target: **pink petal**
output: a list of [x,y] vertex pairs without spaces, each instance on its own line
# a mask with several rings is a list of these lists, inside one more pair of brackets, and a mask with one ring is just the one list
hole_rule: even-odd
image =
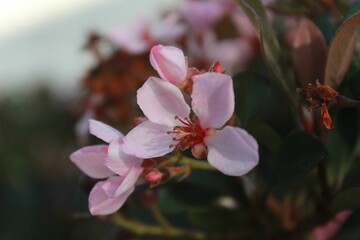
[[229,75],[217,73],[205,73],[196,76],[192,79],[194,80],[192,96],[192,106],[194,113],[198,116],[202,128],[205,129],[209,127],[218,128],[222,127],[230,118],[234,111],[234,93],[233,88],[232,79]]
[[199,31],[203,30],[210,27],[224,15],[223,1],[214,0],[214,1],[203,0],[201,1],[186,1],[183,11],[184,11],[184,16],[188,23],[195,29]]
[[123,194],[129,190],[129,189],[133,188],[138,180],[139,176],[140,176],[144,169],[140,167],[133,167],[124,178],[121,184],[120,185],[116,190],[114,194],[114,197],[116,197]]
[[99,121],[93,120],[89,120],[89,125],[90,133],[95,136],[99,138],[108,143],[118,138],[124,137],[122,136],[124,135],[117,130]]
[[98,179],[105,178],[110,176],[114,173],[104,165],[107,154],[108,147],[105,145],[97,145],[95,146],[90,146],[82,148],[75,152],[70,155],[70,160],[76,164],[79,169],[87,175],[93,178],[100,178]]
[[157,46],[152,47],[150,55],[150,62],[153,67],[159,74],[161,78],[166,80],[176,85],[180,84],[185,81],[187,73],[187,66],[186,62],[185,57],[181,49],[171,46],[155,45]]
[[105,181],[101,186],[108,197],[113,198],[114,198],[116,190],[117,190],[122,183],[125,177],[116,176],[112,176],[110,181]]
[[133,155],[137,157],[145,159],[146,158],[160,157],[172,151],[175,148],[169,146],[174,144],[173,138],[175,134],[167,134],[168,131],[172,131],[174,129],[172,127],[155,123],[148,121],[146,121],[137,126],[132,130],[123,138],[124,144],[122,145],[122,149],[126,154]]
[[248,63],[251,59],[255,53],[253,46],[252,47],[251,42],[246,39],[242,38],[238,38],[223,40],[218,40],[215,34],[211,32],[207,32],[204,36],[204,46],[208,60],[211,62],[220,61],[223,66],[227,69],[227,74],[235,65],[239,68],[244,68]]
[[148,20],[143,17],[138,17],[136,22],[129,28],[123,28],[119,27],[110,31],[110,32],[106,34],[107,38],[119,47],[128,51],[134,54],[139,54],[144,52],[148,50],[153,40],[149,32],[150,28],[149,20]]
[[255,39],[257,38],[257,34],[251,22],[247,16],[240,12],[235,12],[235,13],[231,15],[231,17],[234,23],[237,30],[241,36],[243,38],[248,40]]
[[185,103],[184,97],[181,91],[175,86],[165,80],[154,77],[150,77],[144,84],[137,92],[137,102],[143,112],[149,120],[155,123],[162,124],[170,126],[174,126],[179,125],[179,121],[175,120],[175,116],[180,116],[178,117],[184,118],[189,116],[190,110],[189,106]]
[[187,30],[187,25],[183,22],[182,21],[180,13],[174,11],[169,13],[168,12],[167,16],[158,23],[151,28],[151,32],[155,39],[156,39],[163,43],[165,42],[170,43],[174,43],[177,39],[185,34]]
[[244,130],[236,127],[231,127],[227,126],[222,130],[218,131],[212,136],[206,137],[204,141],[208,148],[208,162],[213,166],[223,173],[227,175],[234,176],[240,176],[245,174],[255,167],[258,163],[259,159],[258,150],[258,146],[256,140]]
[[104,189],[104,185],[108,185],[109,186],[118,184],[118,182],[117,177],[112,177],[105,181],[98,182],[93,188],[89,196],[89,208],[92,215],[106,215],[111,214],[117,211],[125,202],[129,196],[134,190],[134,186],[122,194],[114,198],[110,198],[106,193],[106,190]]
[[118,139],[111,142],[108,148],[108,155],[106,159],[105,164],[108,168],[118,175],[122,176],[126,174],[130,171],[131,168],[140,166],[143,160],[134,156],[128,155],[123,152],[121,148],[123,143],[122,139],[118,138]]

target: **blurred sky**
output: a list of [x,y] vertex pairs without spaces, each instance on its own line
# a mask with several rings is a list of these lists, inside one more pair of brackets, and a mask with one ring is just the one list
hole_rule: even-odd
[[92,56],[81,49],[85,42],[88,31],[95,30],[103,33],[114,27],[130,24],[138,16],[147,16],[154,21],[158,18],[161,11],[176,4],[176,0],[53,0],[0,0],[0,93],[6,93],[35,87],[39,84],[48,83],[56,90],[69,93],[74,90],[83,74],[93,61]]

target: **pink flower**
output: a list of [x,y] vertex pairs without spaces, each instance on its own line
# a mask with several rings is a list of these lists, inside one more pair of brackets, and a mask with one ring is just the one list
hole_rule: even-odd
[[337,213],[333,218],[323,225],[317,227],[313,230],[312,235],[314,238],[314,240],[329,240],[333,238],[333,237],[339,230],[349,217],[353,211],[349,210],[345,210]]
[[155,45],[157,46],[153,46],[150,52],[150,62],[153,67],[158,73],[162,79],[166,80],[173,84],[178,86],[184,83],[186,79],[187,75],[188,68],[187,64],[186,59],[182,50],[178,48],[171,46]]
[[180,16],[175,12],[171,12],[163,19],[158,23],[151,26],[150,21],[140,16],[135,23],[131,27],[127,28],[118,28],[114,29],[107,34],[108,39],[121,48],[125,49],[131,53],[137,54],[142,53],[150,49],[150,47],[159,42],[166,42],[171,43],[175,41],[185,33],[187,28],[183,23],[180,23]]
[[142,17],[139,17],[135,23],[131,27],[127,28],[123,28],[119,27],[110,31],[107,35],[108,39],[119,47],[124,49],[131,53],[137,54],[142,53],[148,50],[150,46],[154,44],[155,41],[153,37],[150,32],[150,26],[149,21]]
[[187,21],[192,27],[198,31],[202,31],[207,29],[213,26],[225,13],[225,4],[230,1],[207,0],[189,0],[184,2],[183,11],[184,16]]
[[178,12],[174,11],[172,11],[167,13],[165,17],[158,23],[153,25],[150,31],[153,36],[158,42],[165,43],[174,43],[179,38],[185,34],[188,29],[188,27],[182,21],[181,16]]
[[71,154],[70,158],[84,173],[93,178],[99,179],[108,178],[104,181],[99,181],[92,189],[89,196],[89,208],[92,215],[105,215],[113,213],[119,209],[134,190],[134,187],[136,182],[143,171],[142,165],[142,159],[124,154],[121,149],[123,135],[119,132],[109,126],[94,120],[89,120],[90,133],[110,144],[108,145],[98,145],[85,147]]
[[234,68],[235,64],[238,69],[244,69],[248,64],[255,54],[255,50],[252,45],[248,38],[235,38],[222,40],[218,40],[215,34],[209,31],[203,34],[203,54],[205,58],[210,64],[217,60],[221,62],[228,71]]
[[233,176],[239,176],[245,174],[257,165],[259,159],[258,152],[258,146],[256,140],[244,130],[236,127],[226,126],[222,128],[234,113],[234,94],[231,76],[218,73],[204,73],[193,78],[193,90],[191,96],[191,104],[194,115],[190,120],[191,110],[185,99],[181,90],[166,80],[154,77],[150,77],[138,91],[137,96],[137,101],[144,114],[149,120],[142,123],[129,132],[124,138],[122,148],[125,153],[142,158],[150,158],[162,156],[172,151],[177,147],[183,150],[191,147],[194,156],[200,158],[206,156],[210,164],[225,174]]

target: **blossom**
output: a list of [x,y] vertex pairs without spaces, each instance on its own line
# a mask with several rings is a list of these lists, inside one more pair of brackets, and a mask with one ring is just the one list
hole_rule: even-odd
[[162,21],[155,25],[151,25],[149,20],[143,17],[139,17],[135,23],[128,28],[124,28],[118,27],[112,30],[107,34],[107,38],[116,45],[121,48],[126,50],[131,53],[136,54],[144,53],[149,50],[151,46],[152,46],[158,42],[174,42],[186,32],[187,28],[184,24],[180,22],[180,16],[175,12],[170,12]]
[[108,145],[101,145],[89,146],[82,148],[71,154],[70,159],[87,175],[93,178],[100,179],[108,178],[106,180],[98,182],[91,191],[89,197],[89,209],[92,215],[105,215],[113,213],[119,209],[134,190],[135,183],[144,170],[141,165],[144,160],[124,154],[121,149],[123,136],[120,132],[105,124],[91,119],[89,122],[90,133],[110,144]]
[[244,130],[237,127],[224,126],[234,113],[234,94],[231,76],[218,73],[205,73],[193,77],[193,88],[191,96],[192,115],[190,106],[184,98],[184,93],[178,88],[166,80],[151,76],[137,92],[137,102],[145,115],[149,120],[142,123],[129,132],[123,139],[122,149],[125,153],[141,158],[150,158],[162,156],[172,151],[177,147],[183,150],[191,147],[194,157],[201,158],[207,156],[208,162],[213,166],[225,174],[233,176],[239,176],[245,174],[257,165],[259,159],[258,152],[258,146],[256,140]]
[[150,25],[149,21],[142,17],[139,17],[135,23],[129,29],[125,28],[118,27],[113,29],[108,33],[107,32],[107,37],[110,41],[114,43],[119,47],[125,49],[131,53],[135,54],[139,54],[144,52],[149,49],[149,48],[155,41],[152,36],[150,32]]
[[[224,1],[210,0],[203,0],[197,1],[189,0],[184,3],[183,9],[183,14],[186,20],[189,24],[191,26],[195,29],[199,31],[209,28],[215,24],[225,13]],[[230,1],[226,1],[226,3],[228,2]]]

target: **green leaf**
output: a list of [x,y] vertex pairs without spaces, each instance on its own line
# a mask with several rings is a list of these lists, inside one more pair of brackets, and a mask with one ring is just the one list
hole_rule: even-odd
[[360,1],[354,1],[354,2],[350,7],[346,15],[346,17],[349,17],[359,11],[360,11]]
[[279,150],[282,144],[282,140],[280,136],[273,128],[266,124],[262,122],[252,122],[248,128],[249,133],[251,133],[259,143],[260,144],[265,146],[271,153],[276,154]]
[[299,180],[305,177],[311,170],[315,168],[318,164],[327,154],[324,145],[314,136],[308,133],[300,131],[296,131],[289,134],[284,140],[283,145],[280,151],[279,160],[280,164],[278,177],[276,185],[280,186],[285,186],[290,185]]
[[294,42],[293,54],[293,58],[298,78],[305,87],[309,83],[315,83],[318,78],[320,82],[323,82],[323,75],[324,69],[327,53],[327,47],[323,36],[319,28],[313,23],[309,19],[303,18],[300,23],[296,31]]
[[334,198],[331,204],[331,209],[334,211],[338,211],[346,209],[360,209],[360,187],[350,187],[339,192]]
[[254,117],[262,104],[267,94],[268,88],[269,87],[267,78],[261,75],[250,72],[243,72],[236,74],[233,78],[235,97],[235,113],[239,119],[241,127],[246,127],[249,123]]
[[275,81],[288,95],[292,99],[292,91],[293,87],[289,80],[284,77],[284,73],[280,66],[282,65],[280,63],[283,58],[281,52],[278,41],[269,20],[268,19],[264,8],[262,4],[259,0],[239,0],[237,1],[245,13],[249,18],[258,34],[260,39],[261,47],[262,52],[269,71],[272,74]]
[[331,41],[329,48],[328,56],[325,68],[325,84],[335,88],[341,83],[349,67],[355,47],[356,37],[360,24],[360,12],[358,12],[343,22],[343,24],[339,27]]

